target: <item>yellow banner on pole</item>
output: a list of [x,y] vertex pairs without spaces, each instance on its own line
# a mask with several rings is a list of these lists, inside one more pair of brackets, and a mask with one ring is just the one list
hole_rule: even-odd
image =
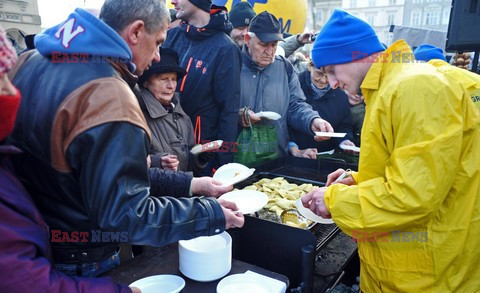
[[[307,15],[307,0],[247,0],[253,7],[254,10],[257,14],[264,11],[267,11],[276,16],[281,25],[283,33],[298,34],[303,33],[305,28]],[[225,6],[230,11],[232,5],[242,1],[240,0],[213,0],[213,4],[220,6]],[[174,8],[172,4],[167,0],[167,6],[170,8]]]

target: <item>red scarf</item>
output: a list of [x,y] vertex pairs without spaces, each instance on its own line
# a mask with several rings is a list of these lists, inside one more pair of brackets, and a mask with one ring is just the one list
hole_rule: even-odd
[[3,141],[13,129],[15,122],[16,114],[20,104],[21,96],[20,91],[16,89],[16,95],[0,95],[0,141]]

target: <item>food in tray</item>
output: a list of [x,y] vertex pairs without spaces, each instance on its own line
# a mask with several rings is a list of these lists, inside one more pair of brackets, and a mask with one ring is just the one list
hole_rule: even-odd
[[268,195],[268,202],[264,208],[271,212],[275,213],[279,218],[284,210],[296,209],[295,203],[297,199],[310,192],[313,188],[318,187],[308,183],[306,183],[299,185],[290,183],[282,177],[277,177],[272,179],[264,178],[242,189],[245,190],[254,190],[263,192]]
[[290,226],[299,228],[306,229],[307,227],[307,223],[305,222],[296,223],[291,221],[286,221],[285,224]]

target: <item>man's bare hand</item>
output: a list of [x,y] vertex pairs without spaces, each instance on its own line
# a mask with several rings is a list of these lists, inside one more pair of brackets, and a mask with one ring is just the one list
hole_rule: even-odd
[[212,196],[217,198],[221,195],[232,190],[233,186],[232,185],[228,186],[224,186],[218,181],[210,177],[196,177],[198,178],[193,178],[191,183],[192,189],[192,193],[196,195],[201,195]]
[[166,155],[161,157],[161,164],[163,169],[168,170],[177,171],[178,169],[179,162],[176,155]]
[[302,150],[297,147],[292,147],[290,150],[293,156],[298,157],[313,159],[316,159],[317,155],[318,152],[316,148],[310,148],[304,149]]
[[331,215],[326,206],[324,200],[324,195],[326,188],[327,187],[323,187],[321,188],[316,188],[302,197],[301,200],[304,207],[308,208],[317,215],[323,218],[331,218]]
[[242,213],[238,212],[238,208],[235,203],[220,199],[219,202],[222,206],[224,213],[226,221],[226,229],[243,227],[245,219]]
[[[330,123],[323,119],[319,118],[315,118],[312,123],[311,126],[311,130],[314,132],[334,132],[333,128]],[[330,139],[330,137],[328,136],[314,136],[315,141],[322,141]]]
[[309,31],[311,32],[306,32],[301,34],[297,36],[297,42],[302,45],[308,44],[313,42],[311,39],[312,37],[315,33],[315,31]]
[[345,170],[340,168],[335,171],[331,173],[327,176],[327,181],[325,186],[327,187],[331,185],[332,184],[337,183],[347,185],[355,185],[356,183],[352,176],[349,175],[343,179],[339,180],[340,181],[335,182],[345,171]]
[[261,120],[261,118],[256,115],[253,111],[249,110],[248,109],[246,114],[244,113],[244,109],[243,108],[239,110],[239,124],[243,127],[245,128],[250,126],[249,122],[248,124],[248,119],[246,119],[245,115],[249,115],[250,119],[251,124],[255,124]]

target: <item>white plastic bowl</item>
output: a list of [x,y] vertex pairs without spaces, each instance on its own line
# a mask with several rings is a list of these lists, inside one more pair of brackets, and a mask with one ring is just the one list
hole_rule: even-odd
[[226,231],[218,235],[206,237],[200,237],[189,240],[183,240],[179,241],[179,269],[185,276],[193,280],[203,282],[207,282],[219,279],[226,275],[231,270],[232,248],[232,241],[231,237]]
[[129,285],[131,287],[136,287],[140,289],[142,293],[177,293],[181,291],[184,287],[185,283],[184,279],[178,276],[174,275],[170,275],[166,274],[167,275],[157,275],[143,278],[134,282]]

